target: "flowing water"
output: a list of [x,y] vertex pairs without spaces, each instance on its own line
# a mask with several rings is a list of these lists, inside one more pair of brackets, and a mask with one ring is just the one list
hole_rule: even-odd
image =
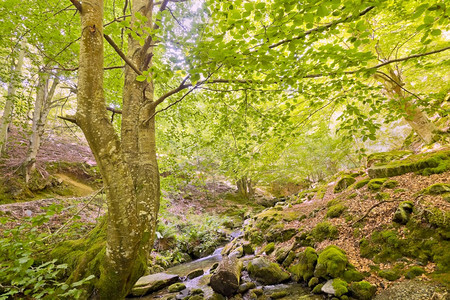
[[[222,255],[220,254],[223,248],[218,248],[212,255],[190,262],[178,265],[170,268],[165,271],[165,273],[179,275],[186,287],[186,289],[178,293],[179,297],[188,295],[189,290],[196,289],[203,289],[205,299],[206,299],[213,294],[213,290],[208,285],[211,267],[222,260]],[[281,284],[269,286],[258,286],[259,288],[263,288],[264,294],[269,295],[275,292],[285,291],[289,294],[281,299],[288,300],[296,300],[303,296],[310,295],[310,290],[301,284],[295,283],[287,283],[285,284]],[[178,294],[172,293],[168,293],[167,288],[149,295],[144,296],[134,299],[142,299],[146,300],[155,299],[165,299]],[[186,276],[195,269],[202,269],[205,271],[203,275],[192,279],[187,279]],[[243,282],[250,280],[247,273],[244,271],[242,275]],[[323,299],[321,296],[312,296],[306,299]],[[249,299],[249,297],[245,295],[244,299]]]

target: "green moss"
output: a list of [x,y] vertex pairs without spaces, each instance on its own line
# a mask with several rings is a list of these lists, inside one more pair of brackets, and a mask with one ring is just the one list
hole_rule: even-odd
[[391,177],[406,174],[404,173],[415,172],[421,175],[427,176],[433,174],[439,174],[445,172],[450,169],[450,151],[442,151],[440,152],[424,153],[410,156],[406,159],[398,161],[392,161],[383,165],[378,165],[370,168],[368,171],[371,178],[380,177]]
[[348,199],[352,199],[357,197],[357,193],[353,193],[351,194],[346,198]]
[[385,192],[380,192],[376,194],[375,197],[377,200],[381,201],[390,199],[390,194]]
[[354,183],[357,180],[353,177],[348,175],[341,177],[336,184],[334,188],[334,193],[338,193],[344,190]]
[[267,254],[268,255],[269,255],[275,250],[275,246],[274,242],[272,242],[268,244],[264,247],[263,252]]
[[349,289],[352,295],[353,296],[357,299],[364,300],[369,300],[373,298],[377,290],[376,286],[369,283],[369,282],[365,281],[361,281],[359,282],[355,282],[351,283]]
[[368,177],[367,179],[363,179],[359,181],[355,184],[355,189],[359,189],[363,187],[369,183],[370,181],[370,180]]
[[391,162],[391,161],[400,159],[412,154],[414,152],[407,150],[394,150],[396,151],[384,152],[370,154],[367,158],[367,166],[383,164]]
[[352,282],[361,281],[365,276],[354,268],[352,265],[351,267],[347,267],[349,268],[343,273],[342,278],[348,282]]
[[181,283],[175,283],[173,284],[168,287],[168,291],[171,293],[178,292],[184,290],[186,288],[185,284]]
[[328,208],[326,215],[327,218],[336,218],[342,215],[342,214],[347,208],[347,207],[341,204],[337,204]]
[[410,201],[402,201],[404,202],[400,203],[394,215],[393,221],[400,224],[405,224],[410,220],[411,214],[413,211],[414,204]]
[[394,188],[398,186],[398,181],[392,180],[386,180],[388,181],[384,182],[383,187],[384,188],[390,189]]
[[324,284],[319,284],[317,285],[316,285],[312,291],[312,293],[316,294],[320,294],[321,292],[321,290]]
[[292,274],[294,280],[299,282],[302,278],[306,282],[313,277],[315,267],[317,263],[318,256],[316,252],[313,248],[307,247],[304,252],[300,253],[298,260],[298,264],[294,265],[289,269]]
[[387,179],[388,178],[377,178],[370,180],[368,183],[368,189],[372,190],[373,191],[377,191],[381,189],[385,181],[386,183]]
[[437,195],[444,194],[450,192],[450,184],[441,183],[438,183],[434,184],[425,189],[424,192],[426,194]]
[[386,279],[390,281],[394,281],[400,278],[401,276],[397,271],[391,270],[383,270],[379,272],[378,275],[379,276]]
[[424,269],[418,266],[414,266],[412,267],[406,271],[405,278],[410,279],[412,279],[425,273]]
[[335,291],[335,296],[339,297],[348,292],[348,286],[347,282],[339,278],[334,278],[336,279],[333,279],[332,285]]
[[313,277],[309,280],[308,284],[309,285],[307,286],[311,288],[315,286],[319,283],[319,279],[317,277]]
[[348,260],[344,251],[341,249],[333,245],[330,245],[321,252],[318,257],[317,264],[314,274],[317,277],[321,277],[326,278],[326,276],[331,276],[332,278],[336,278],[342,275],[345,270],[347,266]]
[[333,240],[338,238],[338,233],[339,235],[338,229],[330,223],[325,221],[325,222],[318,223],[311,232],[311,234],[313,238],[316,242],[320,242],[326,240],[326,239]]

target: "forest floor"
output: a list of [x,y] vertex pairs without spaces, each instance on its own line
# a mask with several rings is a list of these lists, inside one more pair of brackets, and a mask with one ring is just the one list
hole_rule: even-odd
[[[313,245],[318,252],[330,245],[336,245],[345,251],[350,262],[359,271],[368,274],[365,279],[382,290],[406,279],[402,276],[392,282],[381,277],[374,270],[374,261],[361,255],[360,245],[362,239],[371,237],[373,233],[384,231],[388,228],[395,231],[399,238],[404,238],[408,231],[404,227],[391,227],[393,217],[401,201],[413,201],[416,212],[425,211],[431,207],[436,208],[446,213],[450,212],[450,203],[440,195],[428,195],[421,192],[429,186],[437,183],[450,184],[450,171],[425,177],[412,172],[389,178],[397,183],[395,188],[372,191],[367,186],[357,189],[351,187],[335,194],[334,190],[338,177],[322,188],[324,193],[322,198],[316,190],[311,196],[300,199],[306,194],[292,195],[283,208],[283,213],[298,216],[293,220],[281,223],[285,230],[293,228],[299,232],[311,232],[317,225],[325,220],[338,229],[338,239],[326,239]],[[21,224],[26,218],[47,213],[45,208],[55,204],[61,206],[59,213],[52,216],[44,229],[51,233],[70,224],[79,224],[76,231],[81,235],[94,227],[99,216],[103,215],[106,210],[105,198],[97,178],[85,170],[86,166],[95,169],[95,160],[86,143],[81,141],[75,143],[70,138],[51,135],[46,137],[37,159],[38,171],[42,177],[53,175],[80,197],[67,197],[67,195],[57,195],[44,199],[35,198],[23,199],[16,203],[0,205],[0,217],[7,216],[11,221],[0,225],[1,231]],[[166,200],[166,210],[161,217],[161,222],[166,225],[176,219],[188,222],[187,215],[231,217],[231,228],[240,226],[245,219],[257,214],[264,209],[260,200],[246,200],[236,196],[234,185],[221,178],[200,183],[187,183],[177,192],[163,193]],[[14,175],[26,156],[26,138],[13,128],[7,155],[0,160],[1,178]],[[343,204],[346,212],[337,217],[327,218],[327,214],[330,201]],[[51,175],[46,167],[50,163],[70,163],[70,172],[63,172],[56,168]],[[384,262],[376,265],[377,270],[392,270],[397,263]],[[436,264],[431,261],[422,266],[427,274],[432,274],[436,269]],[[402,259],[404,271],[417,263],[414,259]],[[296,242],[295,237],[277,245],[278,249]],[[357,183],[368,177],[364,172],[355,178]],[[433,277],[422,274],[418,280],[431,281]],[[97,180],[91,184],[87,180]],[[264,249],[265,243],[258,250]],[[274,205],[276,199],[271,199]],[[301,247],[295,251],[302,251]]]

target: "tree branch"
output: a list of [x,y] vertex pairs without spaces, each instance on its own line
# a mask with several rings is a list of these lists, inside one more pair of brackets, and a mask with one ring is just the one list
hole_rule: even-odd
[[117,114],[122,114],[122,110],[120,110],[110,107],[105,108],[109,111],[110,111]]
[[113,48],[118,54],[125,62],[128,65],[139,75],[142,75],[142,73],[133,63],[122,51],[108,35],[104,34],[104,37],[106,40]]
[[394,199],[396,200],[384,200],[380,202],[377,203],[368,209],[366,213],[360,218],[351,224],[351,226],[353,226],[357,223],[365,219],[373,209],[379,206],[384,203],[400,201],[402,200]]
[[70,0],[70,1],[77,9],[81,14],[82,11],[82,6],[80,2],[76,0]]
[[[353,74],[366,70],[370,70],[377,69],[386,65],[398,62],[409,60],[415,58],[417,58],[434,54],[450,50],[450,46],[444,48],[425,53],[412,55],[407,57],[396,59],[390,60],[372,67],[366,68],[362,68],[358,70],[352,71],[346,71],[342,73],[344,74]],[[315,78],[329,76],[338,74],[338,72],[332,72],[330,73],[325,73],[311,74],[303,76],[303,78]]]
[[77,123],[76,119],[72,116],[58,116],[58,118],[59,118],[66,121],[76,124],[77,124]]
[[286,39],[274,44],[270,45],[269,48],[272,49],[277,47],[281,45],[292,41],[301,39],[312,33],[317,32],[323,31],[339,24],[347,22],[347,21],[357,17],[360,17],[366,14],[374,8],[376,8],[374,6],[370,6],[355,16],[354,15],[346,17],[346,18],[331,22],[325,25],[314,28],[304,32],[304,33],[298,36],[294,37],[290,39]]

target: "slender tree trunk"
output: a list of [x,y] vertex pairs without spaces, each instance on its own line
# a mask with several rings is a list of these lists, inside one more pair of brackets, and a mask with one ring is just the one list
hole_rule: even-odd
[[425,113],[416,107],[411,101],[406,99],[406,92],[402,89],[403,83],[400,75],[395,73],[390,67],[389,69],[389,78],[384,75],[376,75],[376,79],[380,81],[383,85],[386,93],[389,98],[394,99],[396,98],[402,101],[407,117],[405,118],[407,122],[411,127],[427,145],[434,141],[435,133],[437,130],[436,126],[429,120]]
[[6,145],[8,134],[8,130],[11,123],[14,109],[15,98],[17,90],[17,88],[20,84],[20,77],[22,70],[25,52],[25,44],[26,43],[22,42],[20,48],[18,58],[16,64],[12,63],[11,68],[11,78],[8,87],[6,101],[4,109],[3,115],[0,121],[0,155],[4,153],[6,149]]
[[29,181],[31,173],[35,168],[37,155],[45,129],[47,118],[51,108],[51,101],[54,95],[56,88],[59,83],[59,79],[55,76],[51,87],[49,91],[49,83],[50,79],[48,74],[43,73],[39,73],[39,79],[36,94],[36,98],[33,115],[32,124],[32,132],[30,138],[30,143],[27,155],[24,164],[26,182]]

